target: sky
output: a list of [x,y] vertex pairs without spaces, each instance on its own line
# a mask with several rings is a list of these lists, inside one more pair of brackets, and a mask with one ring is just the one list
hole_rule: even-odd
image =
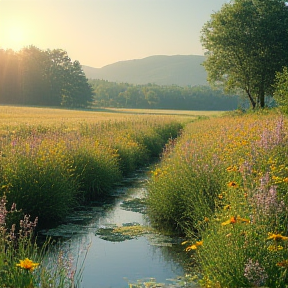
[[220,10],[222,5],[230,1],[224,0],[0,0],[0,49],[11,49],[17,51],[32,44],[42,50],[51,49],[64,49],[72,61],[78,60],[81,64],[97,68],[120,61],[139,59],[154,55],[203,55],[204,51],[200,42],[201,30],[203,26],[210,18],[211,14]]

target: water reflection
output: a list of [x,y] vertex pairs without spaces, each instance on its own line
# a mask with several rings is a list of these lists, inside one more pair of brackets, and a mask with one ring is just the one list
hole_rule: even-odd
[[70,240],[64,241],[63,245],[69,245],[76,254],[73,258],[79,258],[79,263],[85,259],[83,271],[83,288],[121,288],[128,287],[128,283],[136,283],[138,279],[151,278],[156,278],[156,282],[171,284],[170,280],[184,274],[183,268],[173,260],[179,256],[179,251],[173,253],[173,247],[179,245],[180,239],[174,239],[154,234],[150,234],[139,236],[131,240],[121,241],[108,241],[101,239],[101,235],[97,235],[97,229],[116,225],[119,226],[134,222],[143,225],[148,225],[148,221],[143,213],[130,211],[122,207],[123,201],[133,198],[141,198],[145,196],[146,190],[145,186],[147,181],[147,176],[145,172],[141,171],[132,178],[126,179],[125,185],[116,190],[112,198],[103,205],[103,203],[95,203],[94,207],[77,212],[70,216],[66,224],[60,226],[55,229],[49,230],[47,234],[60,237],[65,237]]

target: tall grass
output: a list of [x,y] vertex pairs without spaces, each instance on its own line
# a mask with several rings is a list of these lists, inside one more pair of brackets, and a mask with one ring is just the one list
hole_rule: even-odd
[[[22,121],[18,126],[12,120],[10,125],[6,123],[0,126],[0,149],[1,153],[0,170],[0,196],[5,195],[9,203],[17,203],[18,208],[23,210],[23,214],[29,214],[32,218],[39,217],[39,227],[48,227],[62,221],[74,207],[106,195],[123,177],[141,165],[145,164],[153,157],[160,154],[165,143],[172,137],[176,137],[182,127],[181,123],[173,118],[158,116],[135,115],[131,117],[115,115],[96,121],[94,112],[94,122],[90,118],[93,112],[82,112],[82,116],[87,115],[89,122],[84,118],[76,118],[77,112],[69,111],[68,115],[74,115],[75,121],[65,121],[65,111],[55,111],[55,120],[51,119],[54,113],[46,114],[50,117],[41,121],[35,118],[35,124],[31,119],[25,125]],[[26,110],[18,108],[19,114],[25,116]],[[38,113],[47,113],[43,110],[34,110]],[[17,116],[17,110],[13,109],[13,113]]]
[[287,271],[288,267],[288,198],[287,194],[288,182],[288,142],[287,119],[276,114],[258,115],[249,115],[229,117],[198,121],[187,126],[181,138],[168,149],[161,164],[153,172],[153,176],[149,188],[149,211],[153,223],[160,228],[173,230],[186,236],[188,241],[185,248],[192,258],[191,263],[197,260],[200,277],[199,283],[204,287],[286,287],[288,283]]
[[[141,116],[125,117],[113,114],[108,116],[103,114],[101,119],[95,121],[95,113],[88,112],[80,115],[77,111],[73,111],[34,109],[38,116],[43,113],[48,119],[37,117],[31,119],[31,108],[1,107],[0,113],[6,115],[5,120],[0,126],[0,287],[13,288],[32,288],[36,287],[71,288],[79,287],[81,280],[81,269],[72,266],[75,262],[70,256],[68,251],[54,251],[49,238],[40,248],[34,236],[36,225],[42,228],[48,228],[63,220],[73,208],[104,196],[125,176],[141,165],[146,164],[151,158],[159,155],[164,145],[169,139],[177,136],[183,126],[180,121],[167,117],[158,116],[153,117]],[[6,208],[7,203],[13,206],[8,212]],[[72,114],[74,120],[69,119]],[[14,120],[8,118],[12,115]]]
[[14,214],[19,212],[13,203],[10,210],[6,210],[7,201],[5,196],[0,199],[0,286],[10,288],[27,288],[40,287],[71,288],[80,287],[81,275],[76,270],[77,267],[73,267],[73,259],[67,255],[64,255],[61,250],[53,254],[53,259],[51,256],[50,250],[52,246],[48,238],[41,247],[38,246],[34,237],[34,230],[37,224],[37,218],[32,222],[27,214],[21,219],[19,223],[9,224],[13,219]]

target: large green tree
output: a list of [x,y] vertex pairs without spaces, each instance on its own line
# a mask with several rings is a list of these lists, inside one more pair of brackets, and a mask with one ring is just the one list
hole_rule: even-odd
[[288,63],[288,55],[287,51],[288,43],[288,8],[285,4],[285,1],[277,0],[236,0],[223,5],[220,11],[211,15],[211,19],[203,26],[201,40],[203,46],[206,50],[207,59],[203,62],[208,74],[208,80],[211,84],[223,86],[225,90],[230,92],[240,91],[248,97],[253,109],[257,106],[261,107],[265,107],[265,97],[273,94],[273,85],[275,77],[275,73],[282,70]]

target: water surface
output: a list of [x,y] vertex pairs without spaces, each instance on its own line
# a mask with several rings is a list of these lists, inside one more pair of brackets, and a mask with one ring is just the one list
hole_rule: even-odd
[[66,245],[70,245],[75,253],[79,253],[80,263],[84,258],[83,279],[83,288],[120,288],[129,287],[128,284],[135,283],[140,280],[147,281],[151,278],[155,278],[157,283],[163,283],[167,287],[171,285],[180,276],[184,274],[183,268],[175,260],[175,256],[179,256],[174,248],[180,245],[181,239],[169,237],[151,233],[140,235],[129,240],[121,239],[111,239],[107,240],[99,231],[104,231],[110,227],[136,225],[147,226],[149,223],[143,209],[131,209],[134,211],[127,211],[127,205],[123,206],[124,202],[136,198],[142,199],[147,193],[146,187],[148,179],[146,171],[138,171],[133,177],[125,179],[120,187],[114,189],[113,195],[106,202],[94,203],[93,207],[77,211],[68,218],[66,223],[54,229],[48,230],[50,235],[55,236],[64,237]]

